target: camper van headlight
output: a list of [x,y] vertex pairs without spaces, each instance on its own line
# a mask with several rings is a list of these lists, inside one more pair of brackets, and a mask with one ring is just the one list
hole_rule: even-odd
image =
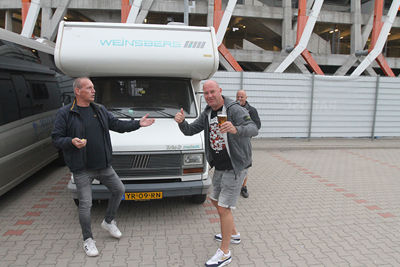
[[204,154],[202,153],[191,153],[189,154],[184,154],[183,157],[183,174],[185,175],[202,174],[204,171],[204,166],[203,162]]
[[203,163],[203,154],[199,153],[197,154],[184,154],[183,157],[183,165],[185,166],[202,165]]

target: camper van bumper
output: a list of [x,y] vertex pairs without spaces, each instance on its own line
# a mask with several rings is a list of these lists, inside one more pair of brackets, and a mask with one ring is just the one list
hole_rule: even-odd
[[[200,195],[204,195],[208,193],[208,189],[211,185],[211,178],[209,175],[206,179],[198,181],[191,181],[171,183],[144,184],[124,184],[126,193],[135,192],[162,192],[163,198],[168,197],[187,196]],[[92,190],[93,200],[109,199],[111,194],[105,186],[100,184],[92,184]],[[68,187],[69,190],[72,194],[74,199],[78,199],[76,185],[69,180]]]

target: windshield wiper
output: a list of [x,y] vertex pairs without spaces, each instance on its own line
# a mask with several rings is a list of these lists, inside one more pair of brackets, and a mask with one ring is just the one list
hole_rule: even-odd
[[111,108],[113,109],[109,109],[110,111],[114,113],[124,117],[125,118],[135,119],[133,116],[129,115],[119,111],[117,111],[121,109],[117,109]]
[[174,116],[176,115],[173,115],[164,111],[160,110],[155,110],[157,113],[162,114],[167,117],[172,118],[176,117]]

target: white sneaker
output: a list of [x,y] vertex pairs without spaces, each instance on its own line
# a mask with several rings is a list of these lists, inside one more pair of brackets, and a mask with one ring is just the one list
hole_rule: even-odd
[[231,252],[230,250],[228,253],[229,254],[224,254],[224,252],[220,249],[218,249],[214,256],[204,264],[207,267],[218,267],[223,266],[228,264],[232,261]]
[[[235,244],[239,244],[241,242],[240,233],[239,233],[235,235],[231,235],[231,239],[230,243]],[[222,237],[221,233],[214,235],[214,239],[217,241],[222,242]]]
[[111,223],[107,223],[104,219],[101,224],[101,227],[109,232],[111,236],[113,236],[115,238],[121,238],[122,234],[116,225],[116,221],[114,220],[111,221]]
[[96,247],[95,242],[92,238],[89,238],[84,241],[83,248],[88,257],[94,257],[99,255],[99,253]]

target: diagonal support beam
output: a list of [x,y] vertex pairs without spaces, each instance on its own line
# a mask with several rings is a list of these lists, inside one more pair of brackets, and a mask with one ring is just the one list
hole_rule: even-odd
[[44,44],[30,38],[25,37],[13,32],[0,28],[0,39],[4,40],[24,46],[41,51],[45,53],[54,55],[54,47],[51,46],[47,44]]
[[28,38],[32,36],[35,26],[38,15],[40,11],[40,0],[32,0],[30,4],[29,10],[25,21],[23,25],[23,29],[22,30],[21,35]]
[[30,2],[32,1],[28,0],[21,0],[21,10],[22,22],[22,26],[24,26],[28,12],[30,7]]
[[[365,46],[367,42],[373,28],[374,12],[374,8],[372,8],[370,16],[367,23],[362,30],[361,36],[355,37],[353,39],[353,35],[359,34],[359,31],[357,30],[352,31],[351,50],[354,50],[347,60],[334,74],[336,76],[344,76],[354,64],[363,61],[359,57],[355,55],[359,51]],[[357,18],[361,13],[361,8],[358,0],[352,0],[352,12],[354,17],[353,20],[356,24]],[[370,76],[377,76],[376,72],[374,71],[372,67],[369,67],[366,69]],[[352,27],[358,27],[358,25],[353,25]],[[358,45],[356,42],[360,42],[361,37],[361,41]]]
[[[45,8],[42,8],[42,33],[41,37],[45,38],[53,42],[55,38],[57,33],[59,22],[63,19],[72,0],[63,0],[62,6],[58,7],[52,16],[49,13],[48,20],[44,19],[43,20],[44,15],[45,11],[44,13]],[[52,10],[49,8],[48,13]]]
[[216,34],[217,46],[220,46],[223,40],[225,34],[234,9],[236,4],[237,0],[229,0],[229,1],[226,8],[222,18],[219,25],[218,30]]
[[131,7],[130,8],[129,14],[127,18],[126,23],[135,23],[137,17],[139,13],[140,8],[142,3],[142,0],[134,0],[134,1]]
[[383,56],[381,52],[384,46],[387,39],[388,35],[400,6],[400,0],[393,0],[386,19],[382,26],[383,0],[376,0],[375,3],[374,27],[371,39],[371,45],[369,49],[369,53],[365,59],[361,63],[353,72],[350,76],[357,76],[361,75],[368,66],[375,60],[376,60],[382,69],[385,75],[393,77],[395,76],[393,72],[387,63]]
[[131,6],[129,2],[129,0],[121,0],[121,23],[126,23],[128,17],[130,12]]
[[295,48],[291,52],[285,59],[278,67],[275,72],[281,73],[288,68],[290,64],[294,62],[297,57],[301,54],[306,61],[308,63],[315,73],[323,75],[324,74],[309,52],[306,47],[310,38],[318,16],[320,12],[323,0],[315,0],[311,14],[308,18],[306,15],[306,6],[307,0],[299,0],[298,22],[297,39]]
[[[221,26],[221,21],[223,17],[222,5],[221,0],[214,0],[214,17],[213,24],[216,32],[218,32],[222,29],[225,33],[227,25],[223,29]],[[243,71],[243,70],[236,60],[234,58],[227,48],[222,44],[220,44],[218,48],[218,49],[220,53],[232,67],[235,71]],[[234,0],[234,1],[236,5],[236,0]],[[227,12],[231,12],[233,11],[229,11]],[[229,18],[230,20],[230,16],[229,14]],[[229,24],[229,19],[228,22]]]
[[142,24],[147,16],[150,9],[154,1],[155,0],[144,0],[144,2],[142,2],[142,6],[138,15],[136,19],[135,23]]

